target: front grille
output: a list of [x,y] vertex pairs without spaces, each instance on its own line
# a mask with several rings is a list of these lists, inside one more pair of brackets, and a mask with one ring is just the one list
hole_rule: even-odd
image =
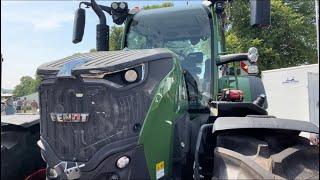
[[[173,62],[171,58],[148,61],[146,65],[145,79],[141,82],[127,88],[118,89],[110,86],[101,79],[84,81],[79,79],[52,79],[50,75],[44,78],[39,88],[40,102],[40,126],[42,139],[48,143],[51,149],[60,160],[84,162],[88,161],[95,155],[104,155],[98,151],[102,149],[109,150],[117,145],[110,145],[119,141],[138,136],[149,109],[157,87],[160,82],[169,72],[173,67]],[[89,113],[89,118],[88,122],[77,123],[75,122],[55,122],[51,120],[50,113]]]
[[[151,102],[151,97],[145,95],[144,91],[139,88],[135,90],[131,89],[129,93],[125,91],[119,91],[103,85],[97,84],[87,84],[78,80],[72,79],[59,79],[52,83],[43,83],[40,88],[41,122],[41,135],[43,139],[47,141],[50,146],[61,160],[78,161],[87,161],[99,150],[107,144],[127,138],[137,136],[139,132],[134,129],[137,125],[141,126],[145,117]],[[50,117],[50,113],[89,113],[89,118],[88,122],[80,123],[53,122]],[[83,97],[76,97],[76,94],[83,94]]]

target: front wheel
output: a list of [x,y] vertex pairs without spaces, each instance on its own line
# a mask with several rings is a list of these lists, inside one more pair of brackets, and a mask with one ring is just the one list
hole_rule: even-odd
[[319,147],[317,146],[310,145],[308,139],[292,134],[281,134],[275,133],[273,134],[253,136],[234,134],[223,134],[218,136],[217,141],[217,146],[214,151],[214,162],[213,179],[319,179]]

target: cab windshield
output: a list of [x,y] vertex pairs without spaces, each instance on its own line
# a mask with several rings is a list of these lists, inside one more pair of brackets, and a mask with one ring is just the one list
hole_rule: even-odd
[[197,84],[198,90],[200,97],[200,103],[204,104],[211,96],[210,90],[211,72],[210,66],[211,62],[211,40],[210,21],[206,7],[200,6],[193,6],[195,7],[179,8],[166,8],[141,11],[134,16],[131,22],[126,38],[126,47],[130,49],[141,49],[162,48],[166,48],[176,53],[179,57],[182,68],[190,73],[192,77]]

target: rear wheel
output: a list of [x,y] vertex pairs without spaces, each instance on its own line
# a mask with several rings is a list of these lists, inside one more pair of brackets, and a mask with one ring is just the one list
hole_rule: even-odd
[[309,145],[309,141],[306,139],[297,135],[287,134],[281,134],[276,133],[267,135],[256,137],[246,135],[226,134],[217,135],[217,145],[214,151],[214,162],[213,179],[319,179],[319,147]]

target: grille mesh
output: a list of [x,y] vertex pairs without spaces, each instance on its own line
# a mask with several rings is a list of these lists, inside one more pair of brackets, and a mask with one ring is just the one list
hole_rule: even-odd
[[[145,107],[148,102],[150,102],[149,98],[140,91],[124,95],[120,93],[114,93],[107,87],[95,85],[84,85],[74,80],[67,80],[51,85],[46,85],[42,86],[40,97],[41,101],[41,134],[43,138],[47,140],[60,159],[69,160],[87,161],[91,156],[105,145],[119,140],[139,135],[133,131],[134,124],[142,122],[147,110]],[[50,117],[50,113],[56,113],[89,113],[89,121],[84,123],[69,123],[53,122]],[[80,92],[85,95],[81,98],[77,98],[74,94]]]

